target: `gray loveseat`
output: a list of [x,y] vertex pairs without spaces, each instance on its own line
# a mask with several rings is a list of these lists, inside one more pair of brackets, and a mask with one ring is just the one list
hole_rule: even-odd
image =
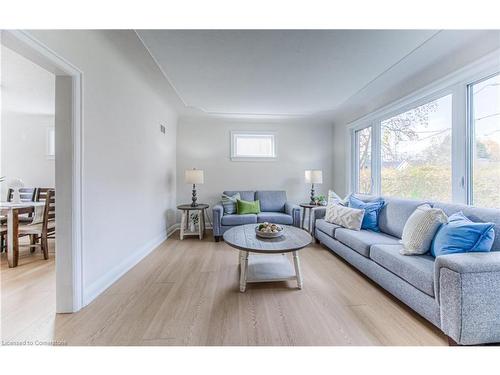
[[269,222],[286,225],[291,225],[300,226],[300,207],[296,205],[289,203],[285,191],[225,191],[222,193],[230,196],[239,193],[242,200],[250,201],[259,200],[260,204],[261,213],[257,214],[246,214],[242,215],[232,214],[225,214],[221,202],[213,207],[213,231],[214,239],[218,242],[225,231],[233,226],[256,223]]
[[[353,231],[324,221],[325,208],[314,208],[314,232],[316,240],[341,257],[443,331],[450,339],[451,344],[456,343],[466,345],[500,342],[500,210],[480,208],[462,205],[400,199],[384,197],[386,204],[380,213],[379,221],[380,233],[365,230]],[[398,253],[402,246],[399,242],[406,221],[415,209],[423,203],[429,203],[434,207],[442,208],[447,215],[461,211],[473,221],[495,222],[495,239],[491,253],[473,253],[444,255],[435,258],[430,255],[406,256]],[[365,201],[371,200],[375,197],[357,196]]]

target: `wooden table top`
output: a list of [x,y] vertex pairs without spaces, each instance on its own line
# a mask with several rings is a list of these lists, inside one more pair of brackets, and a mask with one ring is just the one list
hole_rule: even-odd
[[8,202],[4,201],[0,202],[0,212],[2,212],[2,214],[6,213],[11,210],[17,209],[21,211],[23,213],[27,212],[31,209],[36,206],[44,206],[46,202],[18,202],[20,203]]
[[209,205],[207,204],[200,203],[195,206],[193,206],[190,204],[185,204],[179,205],[178,204],[177,209],[182,210],[201,210],[209,208]]
[[312,240],[311,235],[305,230],[295,227],[287,225],[281,225],[284,229],[284,234],[277,238],[268,239],[258,237],[255,232],[255,228],[260,224],[247,224],[234,227],[226,231],[223,236],[225,242],[231,246],[240,250],[258,253],[279,253],[290,252],[302,249],[310,244]]
[[300,203],[299,206],[305,208],[310,208],[323,207],[327,207],[322,205],[316,204],[304,203]]

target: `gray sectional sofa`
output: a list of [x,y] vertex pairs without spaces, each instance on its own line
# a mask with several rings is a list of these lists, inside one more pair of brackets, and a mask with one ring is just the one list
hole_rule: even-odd
[[239,225],[266,222],[270,222],[279,224],[300,226],[300,207],[296,205],[289,203],[285,191],[224,191],[223,194],[230,196],[239,193],[242,200],[250,201],[259,200],[260,202],[261,213],[240,215],[234,214],[225,214],[221,202],[213,207],[213,233],[215,241],[219,241],[224,232],[231,227]]
[[[355,231],[343,228],[324,220],[326,208],[315,208],[313,228],[316,240],[338,255],[418,313],[438,327],[450,338],[450,343],[468,345],[500,342],[500,210],[480,208],[462,205],[400,199],[384,197],[386,204],[380,213],[379,220],[380,233],[365,230]],[[406,221],[415,209],[423,203],[428,203],[443,210],[448,215],[461,211],[473,221],[495,222],[495,239],[491,253],[473,253],[445,255],[435,258],[430,255],[406,256],[398,253],[402,246],[399,241]],[[357,196],[365,201],[370,201],[376,197]]]

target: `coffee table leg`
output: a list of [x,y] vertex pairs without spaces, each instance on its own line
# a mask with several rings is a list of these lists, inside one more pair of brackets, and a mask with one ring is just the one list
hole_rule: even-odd
[[296,275],[297,279],[297,283],[298,289],[302,289],[303,285],[303,282],[301,274],[299,257],[297,251],[295,251],[291,254],[293,254],[293,258]]
[[246,251],[241,252],[243,253],[240,257],[240,292],[245,292],[246,288],[247,271],[248,267],[248,261],[249,253],[250,252]]

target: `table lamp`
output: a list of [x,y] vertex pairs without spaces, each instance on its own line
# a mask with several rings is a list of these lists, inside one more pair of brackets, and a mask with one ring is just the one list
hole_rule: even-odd
[[315,197],[314,184],[321,184],[323,181],[322,174],[322,170],[306,170],[305,173],[305,182],[311,184],[311,190],[310,203],[311,205],[315,204],[314,197]]
[[192,201],[191,205],[192,207],[196,207],[198,205],[196,201],[197,201],[196,190],[196,184],[203,184],[204,182],[204,171],[193,168],[194,169],[185,170],[185,181],[187,184],[191,184],[193,185],[192,194]]

